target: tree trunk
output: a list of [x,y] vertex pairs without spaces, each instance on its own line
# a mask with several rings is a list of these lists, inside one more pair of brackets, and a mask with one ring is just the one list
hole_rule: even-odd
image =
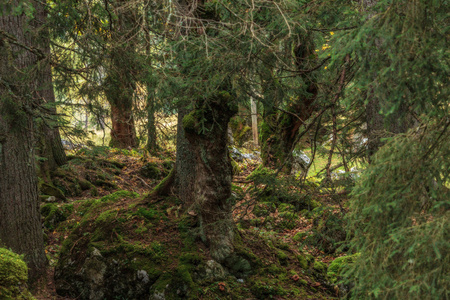
[[175,166],[176,170],[174,183],[177,194],[186,207],[191,206],[194,202],[194,183],[196,175],[196,163],[194,153],[194,146],[190,144],[186,136],[185,130],[183,127],[183,119],[187,114],[187,110],[180,106],[178,113],[177,135],[176,148],[176,162]]
[[[199,214],[201,237],[209,246],[211,257],[222,263],[233,251],[233,228],[231,194],[232,169],[227,146],[227,126],[230,119],[237,111],[227,106],[231,103],[230,96],[227,92],[221,92],[205,105],[198,103],[196,109],[183,117],[182,125],[194,157],[195,165],[195,175],[193,183],[193,192],[194,198],[193,209]],[[200,120],[204,120],[206,130],[202,131]]]
[[[33,104],[37,105],[41,102],[38,89],[45,80],[45,73],[38,66],[38,60],[42,58],[42,54],[37,51],[31,52],[16,44],[11,43],[12,39],[0,34],[0,179],[0,245],[11,249],[16,252],[24,255],[29,268],[30,281],[33,281],[45,272],[47,261],[44,251],[43,238],[39,208],[33,139],[33,119],[30,113]],[[11,11],[4,11],[0,21],[0,28],[10,36],[19,44],[32,49],[38,48],[36,35],[34,31],[37,27],[35,20],[29,20],[23,13],[19,16],[14,16]],[[12,2],[12,7],[16,7],[20,1],[16,0]],[[37,2],[36,12],[44,8]],[[30,25],[26,32],[23,27],[28,21]]]
[[147,150],[152,154],[156,154],[156,153],[158,149],[156,132],[155,117],[155,110],[153,100],[151,97],[148,97],[147,110],[147,114],[148,118],[147,123]]
[[[310,74],[301,75],[307,87],[304,94],[297,96],[297,99],[291,99],[289,105],[282,111],[275,111],[273,107],[266,107],[264,114],[264,121],[261,127],[261,155],[264,165],[278,168],[282,167],[283,173],[290,174],[292,167],[292,153],[299,129],[310,116],[314,109],[314,102],[317,96],[318,92],[317,84],[312,79]],[[309,69],[304,62],[309,62],[310,57],[314,54],[314,47],[311,37],[307,36],[295,46],[295,62],[298,69]]]
[[134,148],[138,146],[135,128],[134,119],[132,111],[132,103],[115,99],[108,98],[111,108],[111,118],[112,122],[111,137],[110,146],[124,149],[129,147]]
[[136,134],[133,112],[133,107],[134,95],[136,87],[137,75],[140,68],[139,64],[136,60],[136,31],[137,17],[134,5],[128,6],[128,1],[122,0],[118,0],[114,9],[117,16],[117,20],[113,22],[113,37],[111,42],[112,48],[110,52],[110,60],[107,73],[109,73],[105,82],[105,92],[107,100],[111,107],[111,117],[112,125],[110,146],[120,148],[134,148],[138,146],[138,140]]

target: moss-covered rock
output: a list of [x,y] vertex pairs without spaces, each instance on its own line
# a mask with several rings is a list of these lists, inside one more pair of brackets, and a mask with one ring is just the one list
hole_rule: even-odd
[[34,300],[34,299],[27,289],[28,271],[26,264],[20,255],[14,253],[9,250],[0,247],[0,299],[4,300],[11,299],[30,300]]
[[44,218],[44,225],[46,228],[51,230],[54,229],[57,224],[66,220],[69,215],[73,212],[73,204],[59,205],[53,203],[49,203],[41,206],[41,214]]
[[67,200],[66,197],[62,191],[58,188],[54,186],[44,182],[41,182],[39,189],[41,194],[48,195],[56,197],[56,198],[64,201]]

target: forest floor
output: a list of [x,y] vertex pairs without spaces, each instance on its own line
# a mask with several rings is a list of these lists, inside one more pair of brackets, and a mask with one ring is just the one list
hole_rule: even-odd
[[[270,176],[248,176],[256,173],[261,161],[257,159],[244,159],[238,166],[233,181],[233,193],[237,200],[233,214],[238,230],[255,255],[265,261],[267,265],[280,265],[291,272],[283,275],[277,274],[267,276],[294,283],[301,279],[309,299],[331,299],[338,296],[338,289],[328,284],[326,279],[326,268],[322,277],[317,277],[303,271],[304,275],[298,276],[297,271],[301,269],[295,259],[300,255],[306,256],[310,265],[309,269],[316,268],[317,262],[327,265],[339,255],[338,247],[345,239],[342,217],[345,213],[346,191],[341,187],[324,187],[310,178],[306,183],[293,176],[288,176],[279,180]],[[172,153],[162,153],[159,158],[140,152],[97,147],[93,149],[83,149],[69,153],[69,165],[56,174],[55,184],[68,195],[66,201],[58,201],[54,204],[59,207],[72,207],[63,222],[52,222],[45,226],[46,238],[46,251],[49,262],[47,277],[39,283],[33,293],[37,300],[51,299],[55,300],[74,299],[57,295],[53,276],[63,242],[68,239],[71,232],[82,220],[83,216],[80,212],[84,202],[88,199],[100,198],[118,191],[128,191],[143,195],[150,192],[168,172],[169,166],[174,159]],[[149,199],[160,205],[166,217],[176,219],[182,212],[182,206],[175,202],[162,204],[160,199]],[[162,223],[152,232],[160,235],[157,239],[162,243],[171,243],[170,239],[177,234]],[[124,198],[113,205],[118,212],[125,210],[133,204],[131,199]],[[94,183],[95,187],[80,189],[73,177],[82,178]],[[297,299],[292,293],[280,293],[269,296],[274,299]],[[137,235],[133,238],[144,244],[146,243],[144,235]],[[282,262],[282,252],[287,253],[288,262]],[[204,247],[200,241],[198,247]],[[247,299],[256,299],[250,295]],[[291,286],[286,285],[286,291]]]

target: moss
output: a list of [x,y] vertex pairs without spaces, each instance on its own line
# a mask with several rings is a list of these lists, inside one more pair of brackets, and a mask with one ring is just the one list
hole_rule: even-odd
[[313,269],[319,273],[324,274],[327,272],[327,265],[324,263],[320,261],[315,261],[313,265]]
[[305,232],[299,232],[294,235],[293,240],[297,242],[301,242],[309,235]]
[[44,218],[44,226],[49,229],[54,229],[54,226],[59,223],[66,220],[69,215],[73,212],[73,205],[71,204],[59,206],[55,204],[51,203],[49,203],[42,206],[41,207],[41,213]]
[[53,196],[57,198],[65,201],[66,199],[66,198],[63,192],[58,188],[54,186],[44,182],[41,182],[39,189],[41,194]]
[[0,247],[0,299],[17,299],[30,300],[34,299],[27,289],[26,283],[28,279],[28,270],[26,264],[20,255],[16,254],[9,250]]
[[150,221],[155,220],[159,220],[163,217],[165,217],[158,211],[151,208],[145,209],[147,208],[139,208],[133,215],[141,216]]
[[199,123],[198,119],[199,111],[195,110],[193,110],[188,114],[184,116],[182,122],[183,128],[187,131],[191,132],[195,132],[198,131]]
[[260,180],[265,177],[272,176],[274,176],[275,172],[276,171],[271,170],[260,165],[249,175],[246,178],[246,180]]
[[278,281],[269,279],[263,278],[264,279],[252,281],[250,289],[254,296],[255,296],[259,299],[266,299],[273,298],[273,296],[282,296],[287,295],[287,292],[282,288],[280,283]]
[[280,203],[278,207],[278,211],[281,212],[294,212],[295,210],[294,206],[292,204],[284,203]]
[[139,174],[146,178],[153,179],[159,179],[163,174],[164,176],[163,171],[161,171],[159,166],[158,164],[153,162],[150,162],[146,164],[139,170]]
[[131,198],[133,199],[139,196],[139,194],[134,192],[122,190],[118,191],[103,197],[99,200],[102,202],[115,202],[122,199],[126,199]]
[[289,257],[286,253],[280,250],[276,252],[278,253],[276,254],[279,261],[281,265],[286,266],[288,265]]
[[97,225],[108,224],[112,223],[117,216],[118,215],[118,211],[114,210],[109,210],[102,212],[95,220],[95,224]]
[[238,146],[242,146],[245,142],[251,138],[251,134],[252,128],[248,126],[243,126],[242,129],[238,130],[236,129],[233,133],[233,137],[235,141],[235,142]]
[[303,255],[297,255],[296,257],[298,261],[301,268],[306,270],[307,268],[308,270],[308,262],[305,256]]
[[241,168],[237,162],[233,159],[231,159],[231,163],[232,167],[233,175],[239,175],[240,171],[241,173]]
[[354,262],[360,255],[361,254],[357,253],[356,254],[345,256],[339,257],[332,261],[328,268],[327,273],[328,276],[331,282],[336,282],[341,273],[345,266]]

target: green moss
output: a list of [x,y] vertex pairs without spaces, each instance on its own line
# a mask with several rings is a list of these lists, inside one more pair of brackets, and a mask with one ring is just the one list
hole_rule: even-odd
[[260,180],[265,177],[272,176],[274,176],[275,172],[276,171],[271,170],[260,165],[252,173],[246,177],[246,180]]
[[139,170],[140,175],[141,175],[146,178],[153,179],[158,179],[163,175],[164,175],[158,164],[153,162],[150,162],[146,164]]
[[66,200],[66,198],[64,194],[61,190],[54,186],[44,182],[41,182],[39,189],[41,194],[53,196],[57,198],[62,200]]
[[145,209],[147,208],[139,208],[133,215],[141,216],[150,221],[155,220],[160,220],[163,216],[164,215],[160,212],[151,208]]
[[183,128],[187,131],[194,132],[198,130],[199,123],[198,118],[199,111],[195,110],[193,110],[188,114],[184,116],[182,122]]
[[327,272],[327,265],[324,263],[320,261],[315,261],[313,265],[313,269],[319,273],[324,274]]
[[118,215],[118,211],[114,210],[107,210],[103,212],[95,219],[95,223],[96,225],[111,224],[117,216]]
[[0,299],[23,299],[30,300],[34,299],[28,291],[26,287],[26,283],[28,279],[28,270],[26,264],[20,255],[16,254],[9,250],[0,247]]
[[252,281],[250,289],[254,296],[255,296],[259,299],[266,299],[273,298],[273,296],[282,296],[287,295],[287,292],[282,288],[280,283],[278,281],[269,279],[263,278],[264,279]]
[[345,256],[339,257],[332,261],[328,268],[327,273],[328,276],[331,282],[336,282],[341,273],[345,266],[354,262],[360,255],[361,254],[357,253],[356,254]]
[[297,242],[301,242],[309,235],[305,232],[299,232],[294,235],[293,240]]
[[277,252],[277,257],[281,265],[286,266],[288,265],[289,257],[286,253],[280,250],[278,251]]
[[306,270],[307,268],[308,270],[308,262],[305,256],[303,255],[297,255],[296,257],[299,263],[301,268]]
[[44,218],[44,226],[49,229],[54,229],[55,225],[56,225],[61,222],[66,220],[69,215],[73,212],[73,205],[71,204],[59,206],[55,204],[51,203],[49,203],[42,206],[41,207],[41,213]]
[[292,204],[284,203],[280,203],[278,207],[278,211],[281,212],[294,212],[295,210],[294,206]]

